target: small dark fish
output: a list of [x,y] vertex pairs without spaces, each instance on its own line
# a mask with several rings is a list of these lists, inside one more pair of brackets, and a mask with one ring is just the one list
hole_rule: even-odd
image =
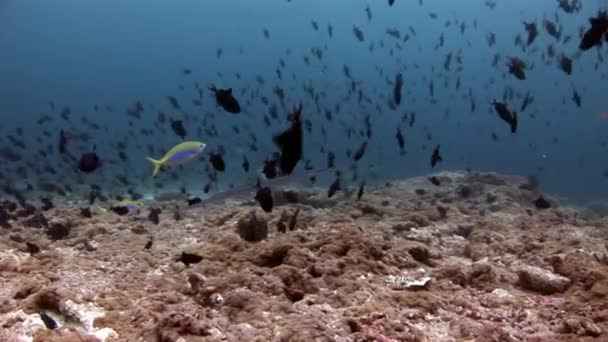
[[516,133],[518,125],[518,117],[516,112],[510,111],[506,104],[501,102],[497,102],[496,100],[493,100],[493,104],[494,108],[498,114],[501,119],[509,124],[511,129],[511,133]]
[[236,99],[232,94],[232,88],[224,89],[219,89],[212,85],[209,89],[214,93],[216,100],[217,104],[222,107],[225,111],[233,114],[237,114],[241,112],[240,105]]
[[428,179],[432,184],[436,186],[440,186],[441,184],[441,183],[438,178],[439,177],[433,176],[431,177],[428,178]]
[[60,130],[59,145],[58,143],[60,153],[63,154],[67,151],[67,147],[68,141],[67,137],[64,131],[62,130]]
[[366,182],[364,181],[362,181],[359,186],[359,190],[357,196],[357,200],[361,200],[362,197],[364,193],[364,188],[366,184]]
[[27,242],[26,243],[26,247],[29,254],[32,255],[39,253],[41,250],[39,246],[33,243]]
[[353,26],[353,32],[356,38],[361,42],[365,41],[363,31],[358,27],[357,26]]
[[241,165],[246,173],[249,172],[250,168],[250,165],[248,160],[246,156],[244,156],[243,159],[243,161]]
[[533,203],[537,209],[538,209],[542,210],[551,208],[551,203],[544,198],[543,196],[539,196]]
[[327,168],[329,168],[330,169],[335,167],[335,155],[334,153],[330,151],[327,155]]
[[129,213],[130,211],[130,209],[126,206],[114,206],[110,208],[110,210],[120,216],[123,216]]
[[280,168],[283,174],[287,175],[292,173],[300,159],[302,158],[303,146],[303,141],[302,126],[300,118],[302,113],[302,104],[295,108],[289,119],[291,122],[291,126],[281,134],[274,136],[273,141],[281,148],[280,159]]
[[272,193],[271,189],[268,187],[263,187],[258,189],[255,196],[255,200],[259,203],[263,211],[268,213],[272,212],[272,211],[274,204]]
[[223,158],[221,154],[219,153],[210,153],[209,160],[215,170],[221,172],[225,171],[225,163]]
[[508,68],[509,66],[509,73],[515,76],[517,79],[522,80],[526,80],[526,77],[525,70],[527,67],[525,63],[520,59],[516,57],[511,57],[509,61]]
[[590,28],[586,30],[581,40],[579,45],[579,49],[585,51],[590,49],[595,46],[601,46],[603,40],[608,40],[608,15],[606,11],[600,11],[597,17],[589,19],[591,26]]
[[44,198],[41,198],[42,205],[41,208],[42,211],[47,211],[53,208],[54,208],[54,206],[51,200],[48,198],[42,197]]
[[276,160],[267,160],[264,162],[264,166],[262,172],[265,176],[268,179],[272,179],[277,177],[278,175],[276,167]]
[[525,111],[530,104],[534,101],[534,99],[531,94],[530,91],[528,91],[525,96],[522,102],[521,109],[520,107],[520,112],[521,112]]
[[535,22],[528,23],[524,22],[525,28],[528,34],[527,41],[527,45],[530,46],[535,40],[538,35],[538,32],[537,27]]
[[148,215],[148,219],[153,223],[156,225],[158,225],[160,221],[160,217],[159,216],[162,211],[160,208],[151,208],[149,211]]
[[402,155],[404,152],[405,141],[400,128],[398,126],[396,136],[396,138]]
[[181,213],[180,210],[179,206],[176,205],[173,212],[173,218],[175,221],[179,221],[183,218]]
[[388,4],[389,6],[393,6],[393,5],[395,2],[395,0],[388,0]]
[[400,105],[402,97],[403,77],[401,73],[398,73],[396,77],[395,83],[393,91],[393,98],[396,104],[396,105]]
[[572,71],[572,60],[566,56],[562,54],[560,61],[560,67],[567,75],[571,75]]
[[173,108],[177,110],[181,110],[181,107],[179,103],[175,97],[171,96],[167,96],[168,101],[169,101]]
[[330,186],[328,190],[328,198],[329,198],[333,197],[336,193],[337,191],[341,190],[340,177],[340,176],[338,173],[337,176],[333,183]]
[[58,325],[54,319],[44,312],[42,311],[38,313],[41,319],[45,325],[47,329],[52,330],[53,330],[57,329]]
[[355,152],[353,156],[353,160],[356,162],[360,160],[364,155],[365,154],[368,143],[367,141],[364,141],[361,145]]
[[171,127],[172,129],[175,134],[183,139],[186,137],[187,133],[183,125],[183,121],[181,120],[171,120]]
[[573,95],[572,99],[579,108],[581,105],[581,98],[575,88],[573,91]]
[[146,243],[144,247],[144,250],[148,250],[152,247],[153,243],[153,237],[150,237],[148,241]]
[[185,69],[182,69],[183,74],[188,75],[192,74],[192,70],[187,68],[183,68]]
[[292,231],[295,229],[297,222],[297,218],[299,214],[300,210],[301,209],[296,209],[289,221],[289,230]]
[[201,198],[197,197],[193,197],[195,198],[191,198],[187,199],[187,202],[188,206],[192,206],[202,202]]
[[87,173],[91,173],[98,169],[102,164],[101,160],[95,152],[93,152],[83,153],[79,161],[78,167],[82,172]]
[[87,208],[80,208],[80,214],[81,216],[86,218],[90,218],[92,217],[92,213],[89,207],[85,207]]
[[198,263],[202,261],[203,257],[196,254],[188,253],[183,251],[178,260],[186,265],[186,267],[189,267],[189,265]]
[[440,150],[439,152],[440,146],[441,145],[437,145],[435,148],[431,157],[431,167],[434,168],[437,164],[438,162],[443,161],[442,157],[440,155]]

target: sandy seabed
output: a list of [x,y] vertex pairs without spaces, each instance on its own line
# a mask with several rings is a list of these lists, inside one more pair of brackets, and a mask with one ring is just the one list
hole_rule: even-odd
[[[294,190],[275,193],[276,206],[271,214],[265,213],[254,203],[227,203],[213,207],[181,209],[176,221],[173,202],[153,203],[128,216],[94,213],[92,218],[82,217],[78,208],[54,208],[37,215],[10,220],[10,228],[0,228],[0,341],[445,341],[608,341],[608,218],[587,208],[566,207],[544,194],[553,207],[541,211],[532,204],[541,194],[524,178],[487,173],[445,172],[436,175],[442,184],[436,187],[423,176],[368,190],[360,201],[344,192],[328,200],[326,190]],[[162,208],[159,225],[148,220],[149,206]],[[53,330],[46,328],[39,313],[45,311],[59,326]]]

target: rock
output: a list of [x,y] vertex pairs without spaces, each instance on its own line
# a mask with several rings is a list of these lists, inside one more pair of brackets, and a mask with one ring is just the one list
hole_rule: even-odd
[[37,310],[47,310],[61,312],[61,306],[62,298],[57,289],[53,288],[44,288],[35,295],[34,302],[35,306]]
[[519,285],[523,288],[545,294],[551,294],[565,291],[571,283],[571,280],[567,278],[546,270],[537,267],[529,266],[522,266],[517,272],[519,279]]
[[410,254],[416,261],[427,264],[429,260],[430,256],[429,250],[424,247],[420,246],[415,246],[417,247],[410,248],[408,251]]
[[188,276],[188,281],[194,293],[198,292],[207,281],[206,277],[198,273],[190,273]]
[[71,230],[71,228],[68,224],[57,222],[55,222],[50,224],[46,231],[46,232],[50,239],[55,240],[66,238],[69,234]]
[[392,230],[397,233],[410,231],[413,228],[417,228],[417,224],[407,221],[406,222],[394,224],[392,227]]
[[18,290],[14,293],[13,298],[16,299],[24,299],[33,294],[37,292],[42,288],[43,284],[39,281],[32,279],[31,281],[23,284],[22,283]]
[[246,215],[240,218],[237,223],[237,229],[239,234],[242,239],[251,242],[258,242],[264,240],[268,235],[268,225],[266,220],[262,218],[258,217],[255,210],[252,210]]
[[587,319],[569,318],[562,322],[562,332],[567,333],[575,334],[581,336],[588,336],[597,337],[601,335],[603,331],[598,325]]

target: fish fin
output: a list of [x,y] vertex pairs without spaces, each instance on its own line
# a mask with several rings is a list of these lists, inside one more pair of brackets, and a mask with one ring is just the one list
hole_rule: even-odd
[[153,165],[153,172],[152,177],[154,177],[158,172],[163,163],[162,161],[156,160],[149,157],[147,157],[147,161],[148,159]]

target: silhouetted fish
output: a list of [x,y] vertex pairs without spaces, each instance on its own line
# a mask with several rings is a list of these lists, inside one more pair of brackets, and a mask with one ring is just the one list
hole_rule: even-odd
[[219,89],[213,86],[208,89],[214,93],[216,100],[217,104],[222,107],[225,111],[230,113],[237,114],[241,112],[241,109],[239,104],[235,97],[232,94],[232,88],[224,89]]

